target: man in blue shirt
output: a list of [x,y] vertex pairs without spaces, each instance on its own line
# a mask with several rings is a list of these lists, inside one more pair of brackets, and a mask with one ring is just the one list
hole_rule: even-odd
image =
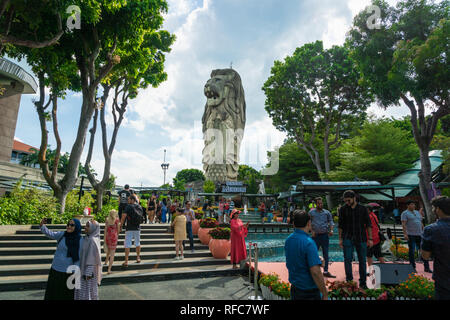
[[291,300],[328,300],[328,295],[321,269],[322,262],[319,257],[316,244],[308,234],[312,231],[310,215],[303,210],[296,210],[294,213],[294,223],[295,231],[286,240],[285,244],[286,264],[289,274],[289,281],[291,284]]
[[425,227],[423,232],[422,247],[422,257],[426,259],[434,258],[434,267],[433,278],[435,281],[435,300],[450,300],[450,198],[443,196],[435,197],[431,202],[433,213],[440,219],[438,221]]
[[[413,200],[409,200],[405,203],[407,204],[407,209],[401,214],[401,218],[403,230],[404,238],[408,241],[409,253],[409,261],[413,268],[416,269],[415,256],[416,247],[420,249],[421,242],[423,229],[422,216],[415,208],[415,204]],[[424,262],[424,268],[425,272],[432,272],[429,267],[429,263],[426,259]]]
[[328,272],[329,257],[328,253],[329,247],[329,239],[333,234],[333,227],[334,225],[331,213],[327,210],[323,208],[323,202],[321,197],[317,197],[315,200],[316,207],[310,210],[309,214],[311,217],[312,237],[315,242],[318,249],[322,247],[323,256],[325,261],[324,270],[324,277],[337,278]]

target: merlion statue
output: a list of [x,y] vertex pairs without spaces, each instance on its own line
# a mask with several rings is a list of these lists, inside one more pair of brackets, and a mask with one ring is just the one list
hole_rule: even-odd
[[202,128],[205,145],[202,153],[203,157],[203,168],[206,179],[216,182],[233,181],[237,180],[239,165],[239,157],[240,145],[243,138],[246,118],[246,106],[243,87],[239,74],[234,69],[218,69],[212,71],[211,77],[204,86],[204,93],[207,98],[204,113],[202,119],[203,128]]

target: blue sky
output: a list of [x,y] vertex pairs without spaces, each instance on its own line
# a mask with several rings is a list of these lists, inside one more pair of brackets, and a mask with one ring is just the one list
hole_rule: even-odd
[[[203,147],[201,120],[206,99],[202,90],[212,70],[232,66],[240,75],[243,83],[247,108],[247,123],[241,150],[241,162],[250,165],[258,170],[267,163],[266,152],[282,144],[285,135],[274,128],[264,108],[265,95],[261,89],[269,74],[275,60],[281,60],[305,43],[322,40],[326,48],[342,44],[354,16],[368,4],[369,0],[189,0],[169,0],[169,11],[165,18],[164,28],[178,37],[166,59],[166,70],[169,79],[158,87],[142,90],[136,99],[131,100],[124,122],[119,132],[111,169],[119,185],[128,184],[135,186],[158,186],[163,184],[163,172],[160,165],[163,161],[163,149],[167,149],[167,161],[170,165],[166,181],[171,181],[178,171],[185,168],[195,168],[202,169],[201,154]],[[59,110],[60,133],[62,138],[62,151],[69,152],[75,138],[81,104],[81,94],[72,92],[60,103]],[[23,95],[15,135],[21,141],[36,147],[40,146],[40,129],[37,115],[32,103],[33,99],[39,99],[37,95]],[[392,108],[384,112],[375,105],[368,110],[378,116],[393,116],[397,118],[409,114],[407,107]],[[100,141],[98,136],[92,164],[97,173],[103,173],[103,160]],[[23,61],[19,64],[30,73],[30,68]],[[50,132],[50,144],[55,146],[54,138]],[[87,151],[87,144],[82,158],[83,164]],[[112,123],[110,115],[107,122]]]

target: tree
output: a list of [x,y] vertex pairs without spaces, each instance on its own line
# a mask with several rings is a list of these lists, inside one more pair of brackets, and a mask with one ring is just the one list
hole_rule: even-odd
[[[316,181],[320,179],[316,169],[309,156],[304,150],[299,148],[296,142],[289,138],[279,149],[279,170],[275,175],[269,176],[265,176],[264,179],[266,186],[271,188],[273,192],[280,192],[287,191],[291,185],[296,185],[303,177],[305,180]],[[331,165],[332,169],[333,165]]]
[[[348,46],[352,48],[351,54],[362,76],[361,81],[370,87],[376,98],[379,105],[384,108],[399,105],[401,100],[408,107],[411,113],[411,123],[414,138],[419,148],[421,165],[420,180],[419,186],[428,221],[434,219],[427,193],[431,180],[431,166],[429,158],[430,145],[439,119],[450,113],[449,100],[449,65],[448,36],[450,32],[450,23],[448,19],[448,1],[443,1],[438,4],[425,0],[405,0],[398,2],[396,8],[389,6],[385,0],[373,0],[372,4],[381,8],[380,29],[369,28],[367,24],[369,14],[364,10],[356,16],[352,28],[348,34],[347,41]],[[425,117],[426,108],[432,108],[431,116]]]
[[181,191],[185,191],[185,187],[186,181],[182,179],[174,179],[174,189],[177,190]]
[[62,16],[66,15],[65,10],[69,5],[73,4],[73,1],[41,0],[2,0],[0,3],[0,25],[1,29],[0,38],[0,55],[5,46],[11,45],[28,47],[29,48],[41,48],[53,45],[60,39],[64,32],[62,25]]
[[388,182],[394,177],[412,166],[419,154],[418,149],[414,141],[412,136],[408,131],[395,127],[391,121],[383,119],[371,122],[366,122],[358,135],[344,142],[342,147],[337,150],[341,156],[341,164],[334,170],[330,171],[327,177],[332,180],[336,181],[360,179],[372,181],[378,181],[384,184]]
[[203,191],[206,193],[214,193],[215,191],[215,186],[214,182],[210,180],[206,180],[204,183],[203,187]]
[[247,185],[247,189],[246,189],[248,194],[254,194],[258,193],[259,187],[259,182],[263,180],[263,177],[260,172],[259,172],[253,168],[247,165],[239,165],[238,174],[238,180],[243,182],[243,183]]
[[[41,129],[41,144],[39,158],[39,162],[46,180],[53,190],[61,205],[61,212],[64,212],[66,196],[76,183],[78,176],[78,168],[82,152],[85,144],[88,127],[96,110],[103,106],[97,98],[99,85],[104,82],[114,66],[120,63],[120,56],[116,53],[116,48],[123,49],[130,40],[142,35],[142,30],[150,25],[160,26],[162,19],[161,13],[168,9],[164,0],[153,1],[149,0],[135,1],[111,0],[92,0],[88,2],[79,0],[72,2],[80,7],[82,14],[81,28],[62,35],[57,44],[39,49],[31,49],[26,47],[12,46],[7,47],[6,53],[20,59],[25,58],[39,78],[39,100],[34,103],[39,117]],[[66,174],[61,180],[57,180],[56,173],[57,164],[50,173],[47,159],[45,158],[48,138],[47,122],[51,120],[57,144],[55,163],[58,163],[61,146],[57,117],[58,99],[63,98],[68,90],[82,92],[82,101],[76,138],[72,146]],[[50,88],[50,93],[48,101],[44,90],[46,86]],[[52,107],[51,113],[47,110],[51,103]],[[45,24],[45,22],[38,20],[37,23]],[[36,28],[41,33],[40,25]],[[45,27],[41,30],[45,34]]]
[[174,182],[175,184],[175,180],[184,180],[186,184],[187,183],[201,180],[205,182],[205,177],[202,171],[197,169],[185,169],[178,171],[175,178],[174,177]]
[[[133,15],[140,13],[147,16],[138,32],[131,38],[117,47],[116,52],[121,57],[120,64],[115,65],[109,74],[101,84],[103,92],[99,108],[95,109],[93,119],[93,125],[90,131],[90,140],[88,154],[85,163],[85,168],[90,182],[96,191],[97,195],[97,205],[96,210],[101,211],[103,193],[109,178],[113,152],[119,130],[128,106],[129,99],[136,98],[140,89],[145,89],[150,85],[156,87],[168,78],[164,70],[165,52],[170,52],[170,48],[176,37],[164,30],[157,31],[162,25],[163,19],[154,19],[160,12],[166,10],[165,5],[152,7],[153,15],[148,14],[148,1],[142,1],[133,8]],[[89,170],[92,157],[99,113],[101,127],[103,155],[105,160],[102,180],[98,181]],[[113,117],[114,125],[110,143],[108,144],[106,124],[106,104],[111,90],[114,90],[111,108]],[[125,11],[125,15],[130,14]]]
[[[355,70],[353,62],[350,58],[348,48],[335,46],[328,50],[324,50],[321,40],[296,49],[293,55],[285,58],[284,62],[276,61],[271,70],[271,75],[262,88],[266,95],[265,108],[271,118],[276,128],[287,133],[289,138],[295,139],[299,148],[303,149],[309,156],[322,180],[324,173],[330,172],[330,152],[339,146],[342,139],[341,134],[342,125],[349,118],[364,116],[365,111],[372,100],[371,96],[365,88],[358,83],[360,75]],[[327,195],[327,204],[332,207],[331,198]],[[319,143],[324,147],[321,154],[318,148]]]

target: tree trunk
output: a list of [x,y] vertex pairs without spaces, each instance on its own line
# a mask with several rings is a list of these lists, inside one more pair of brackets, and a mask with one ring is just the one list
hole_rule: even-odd
[[96,206],[95,213],[97,213],[101,212],[103,203],[103,200],[104,188],[101,184],[97,184],[97,187],[95,188],[96,192]]
[[[329,173],[330,171],[329,151],[328,139],[327,141],[327,138],[324,144],[324,157],[325,173]],[[333,207],[333,206],[331,194],[328,192],[327,191],[326,196],[327,206],[330,213]],[[322,178],[320,179],[323,181],[324,181]]]
[[60,204],[59,210],[59,214],[63,214],[65,210],[66,200],[68,193],[68,191],[66,190],[62,190],[59,192],[54,192],[54,196],[58,199],[58,203]]
[[425,215],[428,223],[434,222],[436,218],[432,211],[431,206],[430,200],[428,194],[428,190],[431,186],[431,164],[429,158],[429,146],[424,144],[419,145],[420,154],[421,170],[419,173],[419,188],[421,197],[424,204]]

